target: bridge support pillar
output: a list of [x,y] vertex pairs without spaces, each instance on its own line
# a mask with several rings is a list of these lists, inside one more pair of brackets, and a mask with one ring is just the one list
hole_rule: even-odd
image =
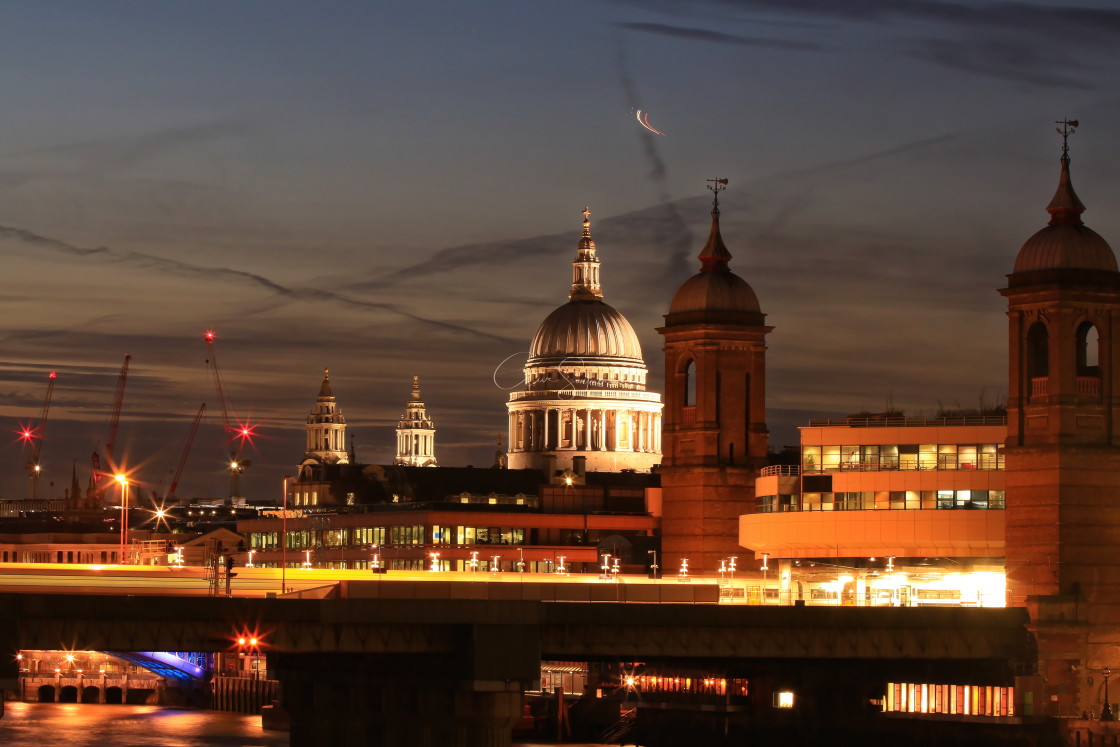
[[15,628],[15,621],[14,617],[5,616],[0,618],[0,651],[6,652],[10,655],[0,656],[0,719],[4,714],[4,704],[8,690],[15,694],[19,690],[19,663],[12,654],[19,650]]
[[290,743],[295,747],[365,745],[424,747],[509,747],[512,729],[521,713],[523,682],[518,680],[473,680],[469,672],[457,674],[448,658],[428,655],[312,654],[272,654],[269,665],[281,683],[280,705],[290,717]]

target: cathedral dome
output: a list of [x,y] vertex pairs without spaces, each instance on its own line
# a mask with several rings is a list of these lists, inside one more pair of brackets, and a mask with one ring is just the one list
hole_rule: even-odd
[[529,366],[542,359],[562,359],[575,357],[625,359],[625,363],[643,365],[640,344],[634,329],[624,316],[608,304],[599,300],[573,300],[556,309],[542,322],[531,343]]
[[[1069,167],[1068,142],[1064,140],[1059,185],[1047,209],[1051,217],[1048,225],[1033,235],[1020,250],[1014,266],[1014,273],[1056,269],[1083,269],[1116,272],[1118,268],[1116,258],[1109,244],[1097,233],[1084,225],[1080,215],[1086,210],[1073,188]],[[1066,138],[1070,132],[1060,131]],[[1076,121],[1070,123],[1076,127]]]

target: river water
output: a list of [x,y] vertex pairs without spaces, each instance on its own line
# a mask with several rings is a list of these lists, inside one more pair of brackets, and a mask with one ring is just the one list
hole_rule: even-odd
[[[0,720],[0,746],[5,747],[200,747],[204,746],[255,747],[287,747],[289,743],[287,732],[266,731],[262,729],[260,716],[203,710],[190,710],[150,706],[7,702],[4,716]],[[569,745],[564,747],[615,747],[611,745]],[[548,745],[518,744],[514,747],[546,747]]]
[[11,747],[198,747],[206,745],[252,747],[286,747],[289,741],[287,733],[262,730],[260,716],[211,711],[186,710],[149,706],[7,702],[0,723],[0,745]]

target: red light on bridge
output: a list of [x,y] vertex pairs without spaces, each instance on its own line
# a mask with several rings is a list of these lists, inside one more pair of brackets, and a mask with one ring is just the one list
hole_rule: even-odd
[[259,653],[260,648],[263,644],[263,634],[256,629],[243,628],[235,634],[232,638],[237,650],[242,653]]

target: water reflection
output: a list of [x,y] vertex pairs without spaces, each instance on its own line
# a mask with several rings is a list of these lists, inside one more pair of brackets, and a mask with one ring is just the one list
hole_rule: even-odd
[[288,733],[266,731],[261,728],[259,716],[209,711],[185,710],[147,706],[70,704],[10,702],[5,704],[5,715],[0,720],[0,743],[6,747],[42,747],[46,745],[62,747],[100,747],[104,746],[155,747],[196,747],[216,745],[235,745],[247,747],[287,747]]

